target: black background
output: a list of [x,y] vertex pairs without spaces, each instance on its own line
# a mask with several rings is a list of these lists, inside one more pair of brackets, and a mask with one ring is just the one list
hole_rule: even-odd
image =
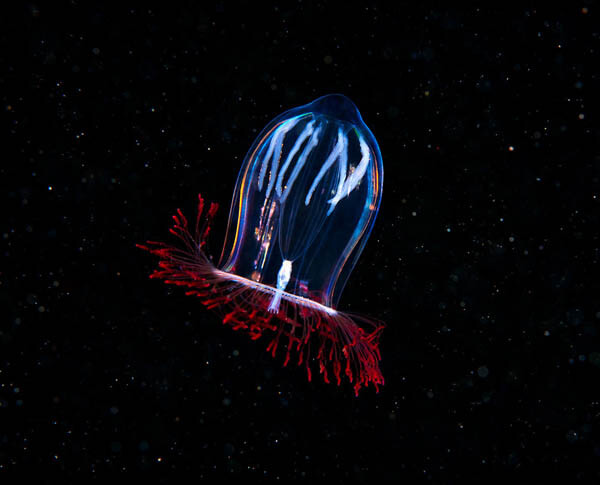
[[[2,192],[0,294],[0,468],[4,471],[47,469],[65,472],[148,471],[168,482],[173,472],[188,471],[194,480],[239,479],[259,481],[462,483],[476,477],[490,481],[505,473],[516,483],[537,483],[547,476],[592,483],[599,478],[600,372],[598,241],[600,184],[599,131],[592,99],[599,89],[599,10],[595,4],[575,1],[561,10],[474,8],[456,10],[387,2],[326,3],[303,0],[273,6],[256,2],[169,2],[160,8],[106,7],[100,3],[22,4],[3,18],[0,87],[3,147],[0,172]],[[335,91],[353,99],[381,146],[385,172],[382,208],[370,239],[342,297],[339,307],[386,320],[381,346],[386,384],[378,394],[369,388],[356,399],[350,387],[307,382],[303,369],[287,368],[264,352],[266,341],[254,342],[222,325],[195,300],[148,278],[156,259],[134,248],[136,242],[165,239],[175,207],[193,214],[197,192],[221,205],[209,250],[218,257],[237,171],[257,132],[279,113]]]

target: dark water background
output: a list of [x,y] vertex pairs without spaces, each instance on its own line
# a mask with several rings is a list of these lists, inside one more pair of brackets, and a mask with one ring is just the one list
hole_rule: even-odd
[[[187,471],[193,480],[306,481],[313,483],[462,483],[476,477],[488,483],[505,473],[515,483],[538,483],[545,476],[597,484],[600,454],[599,222],[600,190],[599,125],[592,99],[598,92],[600,11],[595,2],[577,2],[557,11],[523,7],[450,9],[385,2],[338,3],[298,1],[276,7],[254,2],[171,2],[158,9],[128,5],[108,7],[99,2],[18,4],[4,17],[0,37],[0,91],[2,120],[0,266],[0,471],[55,470],[74,480],[75,472],[146,471],[170,484],[174,472]],[[374,231],[341,299],[340,308],[379,317],[388,323],[381,342],[386,385],[377,395],[370,389],[355,398],[350,387],[307,382],[303,370],[286,369],[264,352],[265,343],[231,331],[192,299],[147,278],[156,261],[133,246],[147,239],[164,239],[175,207],[192,213],[197,192],[221,205],[210,248],[218,256],[233,187],[243,157],[257,133],[277,114],[331,92],[343,92],[355,102],[380,144],[385,170],[383,203]]]

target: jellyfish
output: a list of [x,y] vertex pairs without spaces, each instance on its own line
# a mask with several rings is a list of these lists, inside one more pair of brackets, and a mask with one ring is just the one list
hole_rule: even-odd
[[277,116],[262,130],[245,157],[235,186],[224,244],[219,263],[215,264],[206,251],[206,242],[218,204],[206,204],[200,194],[195,220],[189,221],[179,208],[173,218],[172,232],[177,243],[148,242],[137,246],[159,257],[158,268],[149,276],[187,289],[186,294],[198,297],[206,308],[218,311],[224,324],[247,333],[254,340],[267,336],[267,350],[275,357],[279,350],[285,355],[283,366],[291,362],[305,367],[309,382],[316,368],[327,383],[333,378],[339,386],[345,377],[353,386],[356,396],[360,389],[370,384],[377,390],[384,382],[380,367],[379,339],[385,325],[380,321],[360,315],[341,312],[337,307],[343,289],[370,235],[382,198],[383,166],[378,144],[352,101],[341,94],[330,94]]

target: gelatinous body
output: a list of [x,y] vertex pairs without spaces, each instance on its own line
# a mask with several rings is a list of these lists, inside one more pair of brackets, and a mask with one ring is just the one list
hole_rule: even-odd
[[309,104],[287,111],[270,122],[257,138],[244,160],[234,192],[225,242],[219,265],[214,266],[204,252],[206,238],[217,207],[213,203],[202,220],[204,205],[201,197],[194,228],[178,210],[172,232],[179,237],[181,245],[151,243],[140,247],[160,256],[159,268],[150,277],[164,279],[166,283],[189,287],[188,293],[199,297],[206,306],[221,311],[224,323],[247,331],[255,340],[267,333],[271,338],[267,349],[274,355],[281,346],[285,347],[285,366],[293,357],[298,365],[305,365],[310,380],[313,361],[328,382],[331,370],[338,384],[344,374],[353,383],[356,393],[366,384],[384,384],[379,365],[380,357],[378,339],[384,325],[371,319],[341,312],[336,309],[342,290],[368,238],[378,211],[382,193],[383,167],[378,145],[354,104],[344,96],[335,94],[322,97]]

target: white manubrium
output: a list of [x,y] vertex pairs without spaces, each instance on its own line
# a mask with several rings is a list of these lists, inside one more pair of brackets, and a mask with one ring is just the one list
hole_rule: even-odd
[[282,264],[278,273],[277,282],[277,290],[269,306],[268,311],[272,313],[278,313],[281,299],[283,292],[287,286],[289,282],[291,276],[292,266],[292,261],[288,260],[284,260]]
[[[283,144],[287,133],[294,128],[303,117],[295,117],[281,124],[272,134],[268,148],[262,159],[258,182],[258,189],[262,191],[270,161],[271,167],[268,186],[264,197],[268,198],[274,190],[279,198],[280,203],[284,203],[289,195],[292,188],[309,155],[319,143],[319,139],[322,129],[322,124],[317,124],[317,120],[309,121],[294,143],[281,168],[279,166]],[[316,188],[327,172],[337,163],[339,179],[335,195],[328,201],[329,207],[327,215],[331,214],[340,200],[348,196],[358,185],[366,173],[371,157],[371,152],[368,145],[361,134],[357,134],[362,158],[353,170],[348,171],[348,138],[340,127],[337,134],[337,141],[312,183],[305,198],[305,205],[309,205]],[[293,165],[293,169],[288,179],[284,183],[284,176]]]

